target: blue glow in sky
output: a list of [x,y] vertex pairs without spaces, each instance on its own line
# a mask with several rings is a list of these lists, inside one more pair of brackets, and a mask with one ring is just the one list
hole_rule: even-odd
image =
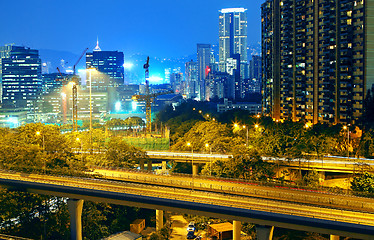
[[223,8],[242,7],[247,8],[248,22],[248,42],[259,42],[261,28],[260,7],[264,0],[190,0],[186,1],[180,0],[144,0],[140,1],[126,0],[111,0],[103,1],[95,0],[89,1],[73,0],[20,0],[14,1],[0,0],[0,9],[4,10],[0,13],[0,45],[12,43],[38,49],[48,49],[68,51],[79,55],[86,46],[91,50],[95,47],[97,36],[99,38],[101,50],[116,50],[123,51],[125,55],[140,54],[163,57],[178,57],[196,53],[196,43],[202,43],[218,44],[218,10]]

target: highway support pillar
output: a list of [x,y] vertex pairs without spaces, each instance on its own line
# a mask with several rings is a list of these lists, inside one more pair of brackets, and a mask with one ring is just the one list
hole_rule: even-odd
[[144,170],[144,160],[140,160],[139,165],[140,165],[140,169],[143,170]]
[[198,164],[193,164],[192,167],[192,174],[194,175],[198,175]]
[[160,229],[163,228],[163,210],[157,210],[156,208],[156,231],[162,230]]
[[162,161],[162,170],[165,171],[167,170],[167,162],[166,161]]
[[239,221],[235,221],[234,219],[233,224],[233,240],[240,240],[241,238],[241,222]]
[[148,160],[147,165],[147,169],[148,171],[152,171],[152,160]]
[[319,176],[319,180],[320,184],[322,182],[324,182],[326,175],[325,177],[325,172],[324,171],[320,171],[321,172],[318,172]]
[[341,238],[339,236],[335,235],[330,235],[330,240],[338,240]]
[[258,240],[272,240],[273,236],[273,234],[274,226],[258,225],[256,225],[257,239]]
[[82,226],[81,219],[83,204],[84,200],[74,199],[68,199],[67,203],[69,212],[70,214],[70,223],[71,239],[74,240],[82,240]]

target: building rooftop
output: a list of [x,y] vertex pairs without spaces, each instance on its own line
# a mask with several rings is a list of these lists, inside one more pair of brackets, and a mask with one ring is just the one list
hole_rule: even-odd
[[224,222],[226,223],[213,224],[209,225],[209,227],[217,231],[218,232],[222,232],[231,231],[233,230],[233,226],[232,223],[228,222]]

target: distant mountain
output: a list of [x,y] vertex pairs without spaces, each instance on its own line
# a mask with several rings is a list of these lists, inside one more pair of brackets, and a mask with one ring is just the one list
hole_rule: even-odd
[[[48,69],[50,73],[57,72],[56,68],[59,67],[59,69],[63,72],[68,69],[72,69],[73,65],[75,64],[79,57],[79,55],[66,51],[62,51],[46,49],[40,49],[39,51],[40,57],[43,63],[47,63],[49,62],[51,64],[48,64]],[[85,68],[85,56],[83,56],[79,63],[77,68]]]

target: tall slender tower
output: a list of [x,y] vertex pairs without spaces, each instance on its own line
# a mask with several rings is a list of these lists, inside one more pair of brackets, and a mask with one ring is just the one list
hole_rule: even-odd
[[206,89],[206,82],[207,76],[206,72],[208,67],[209,69],[211,62],[211,45],[209,44],[197,44],[197,63],[198,83],[198,91],[197,98],[201,100],[201,101],[205,100],[209,100],[210,99],[206,99],[206,93],[205,95]]
[[[222,72],[226,72],[226,60],[231,57],[235,54],[240,54],[241,64],[247,64],[247,18],[246,9],[242,8],[227,8],[219,11],[219,70]],[[244,70],[244,66],[240,67]],[[242,76],[245,74],[241,74]]]

